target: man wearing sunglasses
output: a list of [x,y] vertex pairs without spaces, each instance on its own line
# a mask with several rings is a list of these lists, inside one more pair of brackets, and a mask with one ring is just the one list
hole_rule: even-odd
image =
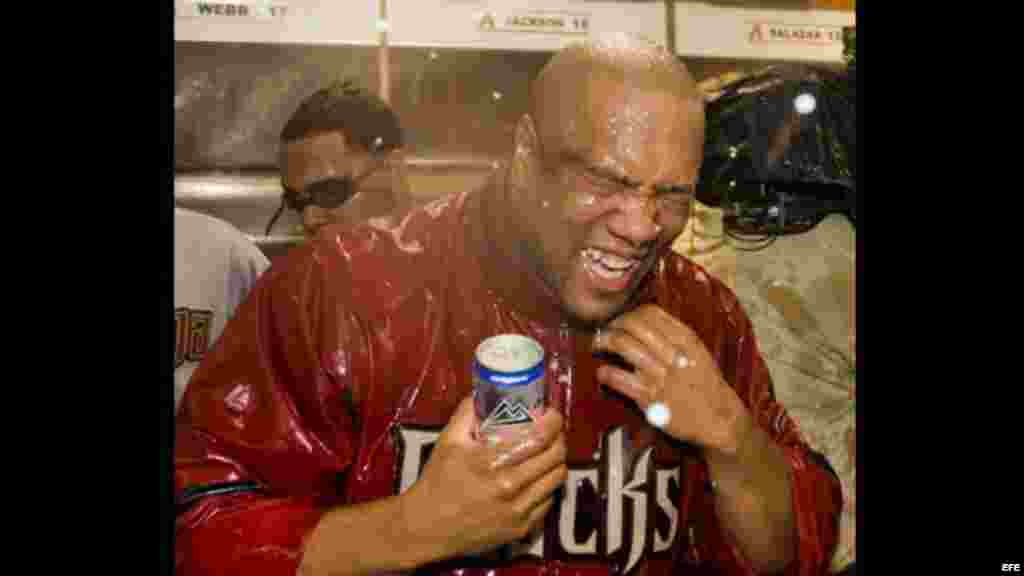
[[404,206],[406,192],[402,158],[403,134],[396,115],[388,105],[376,96],[358,89],[345,81],[318,91],[303,101],[282,130],[279,159],[283,190],[282,205],[266,228],[268,235],[284,207],[301,214],[303,229],[307,237],[312,237],[325,225],[339,222],[354,223],[373,218],[390,216]]
[[[673,54],[637,39],[618,36],[566,48],[552,58],[532,85],[530,106],[516,125],[509,162],[482,190],[451,195],[406,213],[398,226],[363,225],[322,234],[295,250],[261,281],[189,388],[178,423],[175,466],[177,573],[262,575],[391,574],[566,576],[825,574],[835,542],[842,497],[837,477],[804,443],[795,424],[775,400],[769,372],[757,349],[751,323],[728,288],[669,248],[688,220],[704,138],[703,100],[691,76]],[[527,335],[542,345],[547,408],[525,432],[481,442],[472,401],[474,352],[482,340],[503,332]]]

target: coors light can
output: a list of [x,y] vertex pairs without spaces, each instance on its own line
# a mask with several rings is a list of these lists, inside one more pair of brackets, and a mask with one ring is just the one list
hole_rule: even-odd
[[544,350],[538,342],[528,337],[516,334],[502,334],[485,339],[476,348],[473,366],[474,402],[479,424],[479,435],[484,438],[492,438],[500,430],[531,424],[540,415],[545,403],[544,364]]

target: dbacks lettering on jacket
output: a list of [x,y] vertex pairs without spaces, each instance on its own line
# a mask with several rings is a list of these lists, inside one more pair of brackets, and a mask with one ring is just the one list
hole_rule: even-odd
[[[680,518],[678,505],[685,467],[683,462],[670,466],[662,466],[652,460],[653,445],[638,452],[630,450],[626,430],[621,426],[603,433],[599,450],[591,463],[568,463],[568,478],[544,524],[544,529],[524,544],[507,546],[498,554],[502,558],[531,557],[546,560],[593,559],[610,560],[620,574],[627,574],[647,555],[670,554],[674,546],[688,547],[688,533],[679,530]],[[394,493],[403,493],[417,480],[441,431],[398,426],[396,436],[400,467]],[[545,536],[552,531],[555,537]]]

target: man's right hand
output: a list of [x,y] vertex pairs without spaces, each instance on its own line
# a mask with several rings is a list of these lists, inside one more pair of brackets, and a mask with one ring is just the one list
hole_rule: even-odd
[[404,496],[404,516],[416,533],[436,536],[434,555],[440,559],[481,553],[524,538],[541,525],[553,502],[553,494],[564,482],[567,476],[565,439],[562,430],[563,419],[557,411],[549,410],[522,434],[491,443],[478,439],[474,434],[477,423],[471,396],[461,402],[439,439],[421,475]]

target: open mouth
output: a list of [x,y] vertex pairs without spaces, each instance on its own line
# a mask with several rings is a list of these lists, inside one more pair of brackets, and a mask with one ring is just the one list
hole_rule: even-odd
[[585,269],[602,284],[609,289],[620,290],[627,285],[633,271],[640,266],[642,259],[628,258],[594,248],[587,248],[581,251],[583,265]]

